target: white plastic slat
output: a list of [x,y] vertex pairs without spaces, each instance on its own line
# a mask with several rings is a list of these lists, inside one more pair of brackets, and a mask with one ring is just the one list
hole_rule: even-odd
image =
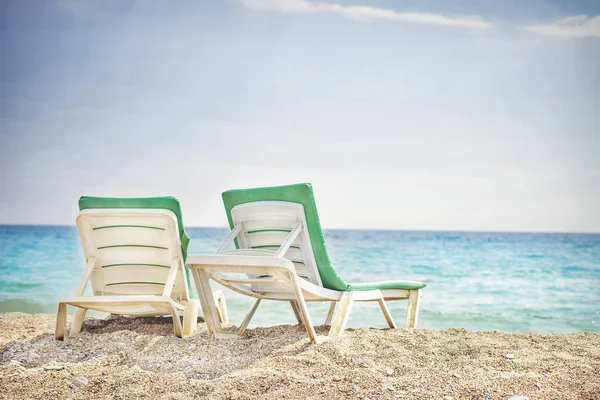
[[139,281],[141,278],[143,281],[165,283],[169,272],[168,268],[157,267],[153,266],[130,266],[126,265],[120,266],[113,266],[102,269],[104,277],[105,285],[109,285],[113,283]]
[[254,284],[252,285],[251,286],[253,291],[258,292],[278,293],[282,293],[289,292],[293,290],[293,288],[291,285],[275,284]]
[[151,228],[144,228],[129,226],[122,227],[122,226],[116,227],[116,226],[91,231],[97,248],[119,244],[124,244],[143,245],[163,247],[168,248],[170,244],[167,231]]
[[295,247],[290,247],[287,252],[286,252],[284,257],[288,259],[299,260],[304,260],[303,255],[303,253],[301,249],[293,248]]
[[138,247],[114,247],[97,250],[97,265],[102,266],[120,264],[152,264],[170,266],[172,259],[169,252],[161,249]]
[[306,268],[300,268],[296,267],[296,271],[297,275],[302,277],[309,278],[311,277],[312,273],[312,271]]
[[107,286],[101,291],[105,294],[118,295],[156,295],[160,296],[164,288],[163,285],[148,284],[136,283],[130,284],[124,284]]
[[95,231],[98,231],[110,226],[142,226],[164,231],[169,229],[169,221],[164,219],[162,215],[155,215],[147,214],[143,217],[137,216],[125,215],[126,209],[121,209],[125,211],[119,215],[105,213],[104,215],[98,214],[94,216],[93,220],[90,221],[90,228]]
[[[163,284],[166,280],[169,272],[168,268],[155,267],[149,266],[113,266],[106,268],[102,268],[104,283],[104,287],[103,291],[113,291],[115,287],[122,286],[121,283],[132,282],[150,282]],[[174,297],[177,297],[186,290],[183,286],[184,281],[183,273],[179,271],[176,278],[172,293]],[[142,288],[136,288],[136,294],[155,294],[157,285],[142,285]],[[161,293],[165,285],[160,285]],[[151,291],[145,293],[146,288]]]
[[[161,296],[164,289],[164,285],[145,284],[135,283],[133,284],[126,284],[107,286],[101,291],[95,292],[96,295],[103,293],[113,295],[152,295]],[[185,297],[183,288],[181,286],[175,285],[171,297],[172,299],[177,300],[184,299]]]
[[[280,246],[285,240],[289,234],[289,232],[257,232],[259,233],[245,234],[245,241],[246,245],[250,248],[255,248],[258,246],[269,245],[273,245]],[[299,237],[293,241],[292,246],[301,246],[301,238]]]
[[[87,303],[88,307],[92,308],[95,310],[102,312],[114,313],[126,315],[161,315],[170,314],[171,312],[170,308],[163,303],[143,303],[131,304],[116,302],[114,303]],[[84,307],[86,306],[86,302],[78,302],[78,304]]]
[[227,254],[234,255],[239,255],[262,256],[271,256],[275,255],[276,251],[268,249],[241,249],[237,250],[233,250],[223,251],[218,254],[227,255]]
[[246,231],[252,232],[264,230],[282,230],[291,231],[297,223],[297,218],[286,216],[281,217],[265,215],[256,215],[256,216],[245,213],[245,216],[240,215],[240,219],[244,219],[244,227]]

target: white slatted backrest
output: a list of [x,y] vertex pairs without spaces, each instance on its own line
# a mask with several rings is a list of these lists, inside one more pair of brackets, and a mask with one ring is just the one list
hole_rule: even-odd
[[242,229],[237,237],[239,249],[254,249],[275,254],[283,242],[298,223],[302,223],[302,229],[284,256],[294,264],[298,276],[309,281],[315,285],[322,286],[309,235],[303,206],[297,203],[274,201],[265,201],[242,204],[234,207],[231,212],[234,225],[241,224]]
[[[79,212],[76,223],[86,259],[96,258],[96,266],[91,278],[92,287],[95,295],[161,295],[173,260],[178,260],[183,266],[183,259],[176,216],[170,210],[154,209],[89,209]],[[184,269],[179,269],[172,292],[172,298],[176,300],[188,300],[188,291]]]

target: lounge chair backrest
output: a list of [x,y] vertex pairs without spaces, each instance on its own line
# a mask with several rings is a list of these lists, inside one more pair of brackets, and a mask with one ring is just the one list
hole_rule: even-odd
[[[161,295],[172,263],[176,261],[182,266],[184,262],[177,217],[172,211],[164,209],[107,208],[83,209],[78,215],[76,223],[86,259],[95,258],[95,269],[91,278],[92,287],[95,295]],[[187,281],[187,271],[182,267],[177,274],[172,293],[173,300],[187,300],[189,296]]]
[[[336,290],[347,291],[348,285],[337,273],[328,256],[311,185],[307,183],[300,183],[291,185],[244,189],[235,189],[224,192],[222,196],[230,227],[234,229],[234,223],[232,217],[232,209],[240,205],[266,201],[275,201],[303,205],[305,223],[303,231],[308,233],[321,282],[324,288]],[[236,245],[240,244],[236,240]]]
[[323,286],[321,280],[308,233],[303,204],[278,201],[260,201],[238,205],[232,208],[231,213],[234,225],[241,224],[241,230],[237,237],[238,248],[256,250],[260,252],[275,255],[290,233],[299,225],[300,231],[287,250],[282,256],[290,260],[294,265],[298,276],[318,286]]

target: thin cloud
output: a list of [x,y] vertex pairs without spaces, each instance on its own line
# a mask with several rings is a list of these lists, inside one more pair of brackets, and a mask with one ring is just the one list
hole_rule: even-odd
[[593,17],[589,17],[586,15],[578,15],[560,19],[550,24],[526,26],[521,28],[521,29],[530,31],[542,35],[564,37],[600,37],[600,16]]
[[438,14],[410,12],[398,12],[391,10],[378,8],[367,6],[348,6],[337,4],[321,3],[308,0],[232,0],[254,10],[271,11],[292,14],[327,13],[358,21],[367,22],[378,20],[383,20],[427,24],[441,25],[466,28],[488,29],[494,26],[479,16],[446,16]]

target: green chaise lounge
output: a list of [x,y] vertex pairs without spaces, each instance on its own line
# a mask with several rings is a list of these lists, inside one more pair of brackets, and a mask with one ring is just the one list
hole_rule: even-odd
[[[421,288],[425,287],[425,283],[397,280],[367,283],[348,283],[340,277],[330,262],[326,249],[311,185],[306,183],[285,186],[230,190],[223,193],[223,199],[230,227],[232,231],[215,255],[189,255],[187,264],[194,276],[209,332],[217,337],[227,337],[233,334],[223,332],[214,299],[206,294],[211,292],[209,278],[235,291],[258,299],[239,327],[237,334],[243,333],[262,299],[289,301],[299,323],[304,325],[312,342],[316,342],[316,334],[306,307],[306,301],[327,301],[332,302],[324,325],[331,325],[329,336],[339,336],[343,334],[354,301],[377,301],[389,326],[394,329],[396,326],[386,305],[386,300],[409,300],[406,327],[416,328]],[[233,242],[236,249],[227,250]],[[340,303],[334,318],[336,302]]]
[[[66,333],[66,305],[77,307],[71,326],[70,337],[80,333],[87,309],[123,315],[172,315],[175,335],[181,337],[192,335],[196,331],[199,302],[191,297],[191,281],[185,263],[189,237],[183,226],[181,209],[178,200],[172,197],[128,198],[81,197],[79,201],[80,212],[76,220],[77,229],[82,243],[86,266],[74,297],[61,299],[58,306],[55,336],[57,340],[64,340]],[[221,306],[217,312],[226,319],[225,302],[219,290],[214,294],[216,302]],[[88,282],[91,282],[93,296],[83,296]],[[182,324],[178,315],[182,310],[184,314]]]

